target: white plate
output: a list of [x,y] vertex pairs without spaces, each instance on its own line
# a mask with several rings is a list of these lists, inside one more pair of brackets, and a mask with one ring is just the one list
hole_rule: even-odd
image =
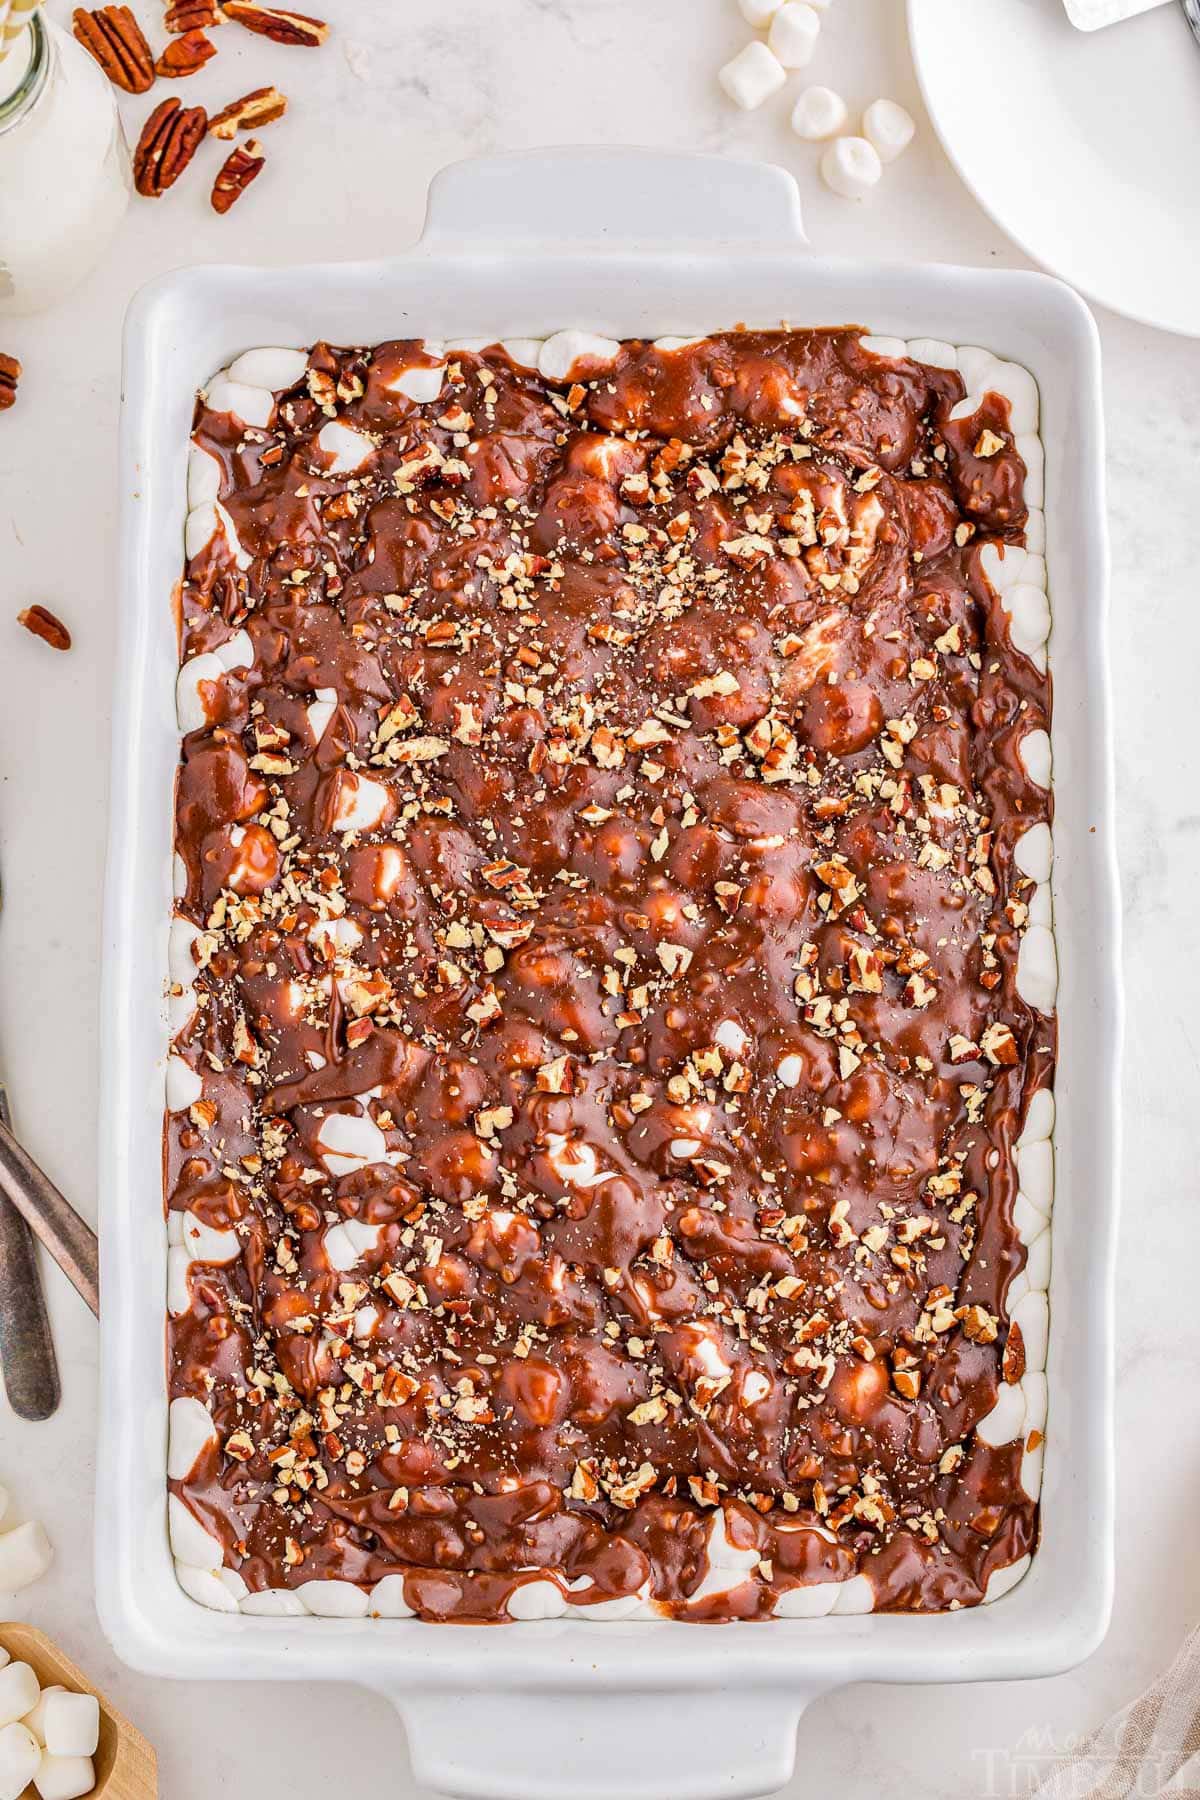
[[1185,335],[1200,336],[1200,55],[1179,6],[1167,5],[1105,30],[1083,35],[1071,26],[1060,0],[908,0],[908,24],[915,67],[930,116],[951,159],[980,202],[1026,253],[1097,301],[1136,320]]

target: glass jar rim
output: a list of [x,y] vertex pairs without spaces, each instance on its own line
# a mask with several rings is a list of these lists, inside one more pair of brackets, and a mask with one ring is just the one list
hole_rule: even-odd
[[32,53],[24,76],[13,92],[0,102],[0,136],[13,126],[31,110],[45,89],[50,69],[52,43],[41,12],[39,8],[31,14],[28,29],[31,35]]

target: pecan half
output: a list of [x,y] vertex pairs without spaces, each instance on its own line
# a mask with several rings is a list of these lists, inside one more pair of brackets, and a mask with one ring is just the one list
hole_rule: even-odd
[[73,12],[72,26],[75,37],[91,54],[114,85],[129,93],[143,93],[152,86],[154,78],[154,63],[151,50],[134,15],[127,6],[106,6],[92,11],[80,7]]
[[159,197],[172,186],[190,163],[206,132],[207,116],[203,107],[184,108],[176,97],[162,102],[147,118],[133,156],[134,181],[138,193],[146,197]]
[[164,26],[168,33],[177,34],[212,28],[220,22],[215,0],[167,0],[164,18]]
[[301,13],[289,11],[277,7],[254,4],[252,0],[222,0],[222,9],[226,17],[254,32],[268,37],[281,45],[317,47],[323,44],[330,28],[324,21]]
[[9,408],[15,403],[17,387],[23,367],[17,359],[0,352],[0,411]]
[[211,201],[214,210],[220,214],[226,214],[262,170],[266,157],[257,141],[251,139],[233,150],[218,173],[213,186]]
[[232,140],[239,131],[257,129],[282,117],[288,106],[287,98],[271,85],[253,91],[233,102],[211,118],[208,127],[209,133],[218,139]]
[[167,79],[182,79],[197,73],[216,52],[216,47],[202,30],[191,30],[169,43],[155,64],[155,74]]
[[71,636],[66,626],[50,611],[38,603],[18,613],[18,623],[56,650],[65,651],[71,647]]

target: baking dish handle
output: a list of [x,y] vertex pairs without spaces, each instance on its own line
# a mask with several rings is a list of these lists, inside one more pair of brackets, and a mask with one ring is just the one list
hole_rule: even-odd
[[441,170],[431,182],[420,249],[443,253],[456,248],[537,243],[559,250],[577,245],[702,246],[710,252],[723,246],[777,250],[806,244],[797,185],[791,174],[776,165],[711,156],[616,147],[555,147],[511,154],[464,159]]
[[796,1727],[806,1706],[823,1689],[791,1687],[785,1692],[706,1691],[620,1692],[475,1691],[388,1694],[404,1719],[416,1782],[457,1800],[597,1800],[753,1800],[776,1793],[794,1773]]

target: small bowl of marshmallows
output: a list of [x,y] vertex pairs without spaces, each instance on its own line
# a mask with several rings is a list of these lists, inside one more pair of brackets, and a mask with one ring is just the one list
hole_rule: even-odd
[[[848,200],[863,201],[880,182],[885,166],[900,157],[915,136],[915,122],[906,109],[893,99],[877,98],[864,109],[859,133],[849,132],[850,114],[845,100],[831,87],[810,84],[796,98],[789,118],[793,131],[804,141],[826,144],[820,160],[821,175],[831,191]],[[739,9],[748,24],[767,35],[751,39],[718,73],[718,81],[728,97],[743,110],[755,110],[783,89],[794,71],[808,68],[816,55],[823,14],[832,0],[738,0]]]

